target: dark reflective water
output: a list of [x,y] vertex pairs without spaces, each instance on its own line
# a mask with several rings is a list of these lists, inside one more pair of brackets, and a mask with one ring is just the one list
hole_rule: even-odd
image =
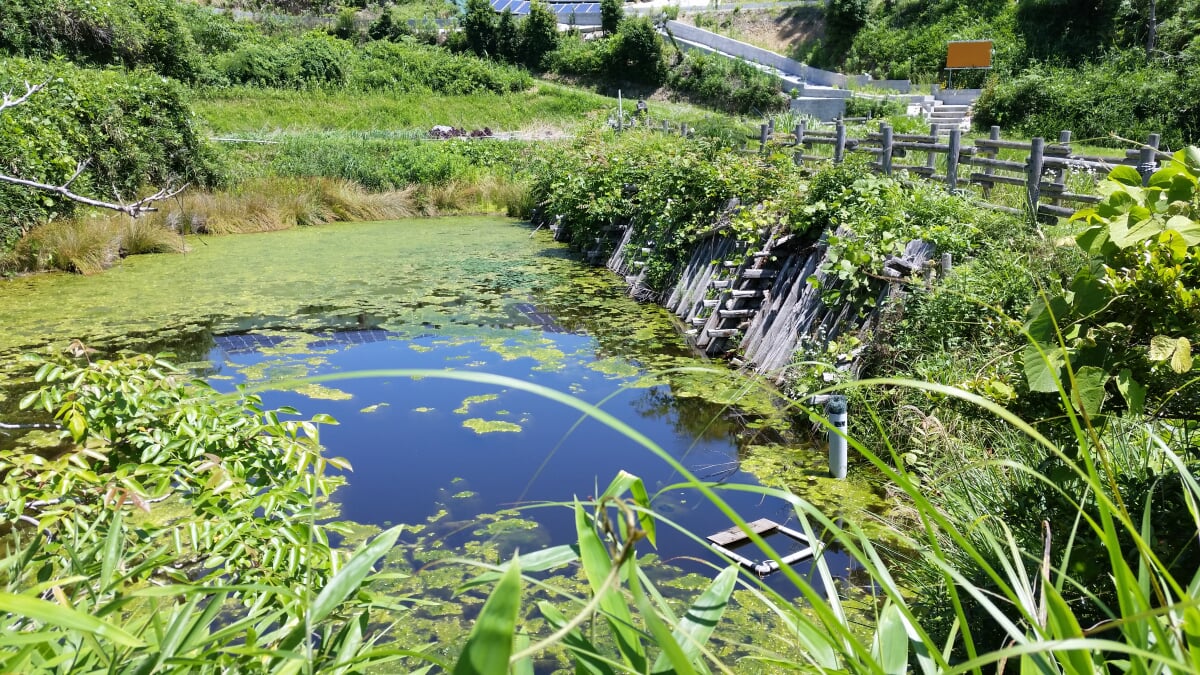
[[[602,407],[646,436],[701,478],[718,482],[757,484],[741,463],[751,445],[779,441],[781,428],[770,398],[748,379],[693,357],[666,312],[630,301],[615,278],[572,261],[559,246],[519,224],[499,219],[448,219],[344,226],[199,241],[187,256],[145,256],[95,279],[49,277],[0,286],[0,319],[15,327],[0,346],[6,352],[77,338],[110,352],[124,347],[173,351],[221,388],[328,374],[383,369],[444,369],[497,374],[548,387]],[[266,405],[333,414],[342,424],[323,428],[321,440],[331,454],[349,458],[355,470],[336,497],[343,518],[371,524],[420,523],[437,514],[442,534],[455,542],[473,536],[479,513],[593,496],[624,469],[645,478],[658,513],[701,537],[728,527],[730,522],[693,489],[666,488],[681,479],[663,461],[619,433],[554,401],[511,388],[429,378],[386,377],[345,380],[264,393]],[[525,550],[574,541],[573,515],[566,508],[540,508],[527,513],[540,524],[503,544]],[[797,526],[784,502],[732,491],[724,496],[747,521],[764,517]],[[664,526],[658,543],[661,556],[718,559],[702,544]],[[828,558],[835,573],[850,574],[851,561],[833,550]],[[807,469],[815,485],[823,459],[814,456]],[[20,323],[56,311],[55,322]],[[717,368],[716,372],[661,372],[696,367]],[[785,555],[794,545],[777,537],[772,540]]]

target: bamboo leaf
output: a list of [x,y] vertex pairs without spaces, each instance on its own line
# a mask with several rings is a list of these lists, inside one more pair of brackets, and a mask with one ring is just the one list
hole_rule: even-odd
[[645,655],[637,630],[633,626],[632,615],[619,590],[603,586],[612,569],[612,559],[580,503],[576,500],[575,509],[577,535],[583,569],[594,594],[602,594],[600,606],[614,634],[618,648],[627,662],[637,671],[645,671]]
[[[727,607],[738,576],[738,568],[735,564],[722,571],[692,605],[678,624],[672,634],[673,640],[680,645],[685,656],[689,662],[693,662],[699,657],[703,646],[709,638]],[[666,653],[662,653],[656,660],[651,673],[665,673],[670,671]]]
[[885,605],[879,617],[872,647],[872,653],[885,673],[892,675],[902,675],[907,672],[909,644],[904,618],[896,605],[889,601]]
[[[536,551],[519,559],[521,573],[546,571],[572,563],[579,558],[578,547],[573,545],[562,545]],[[483,573],[464,583],[458,587],[457,592],[461,592],[482,585],[497,581],[508,569],[515,560],[502,564],[500,571],[491,571]]]
[[651,511],[652,507],[648,493],[643,480],[639,477],[622,469],[600,497],[618,497],[628,490],[635,503],[643,509],[638,515],[638,521],[648,540],[652,545],[656,545],[655,519]]
[[366,546],[354,554],[351,558],[321,591],[309,609],[309,620],[314,624],[325,618],[340,604],[360,587],[362,582],[371,572],[377,561],[393,548],[404,525],[398,525],[378,535]]
[[0,610],[63,629],[80,631],[98,636],[121,646],[139,648],[146,644],[121,628],[98,619],[92,615],[37,598],[0,591]]
[[508,672],[521,597],[520,574],[519,562],[514,554],[514,560],[486,601],[473,627],[466,644],[453,671],[454,675],[501,675]]
[[[648,629],[672,667],[659,672],[668,672],[677,675],[694,675],[696,671],[687,655],[666,624],[662,620],[655,611],[642,588],[640,580],[636,574],[629,574],[629,585],[636,605]],[[637,564],[631,559],[630,565]]]
[[[577,673],[582,671],[596,675],[611,675],[615,672],[605,661],[598,650],[586,639],[578,629],[574,629],[565,636],[563,642],[575,657]],[[558,630],[567,623],[567,619],[552,605],[545,601],[539,601],[538,607],[542,615],[554,629]]]

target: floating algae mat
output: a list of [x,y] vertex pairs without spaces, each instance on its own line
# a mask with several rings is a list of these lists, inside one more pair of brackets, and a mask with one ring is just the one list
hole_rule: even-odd
[[[18,352],[60,348],[77,339],[105,354],[124,349],[168,351],[223,390],[244,382],[259,383],[382,369],[444,369],[501,375],[545,386],[594,403],[650,438],[704,479],[729,483],[755,483],[743,460],[778,471],[782,461],[765,464],[754,455],[779,440],[785,426],[770,395],[750,379],[692,357],[666,311],[627,299],[622,285],[605,271],[581,266],[559,245],[522,224],[498,218],[453,218],[335,225],[265,234],[191,239],[188,254],[138,256],[98,276],[45,275],[0,282],[0,358],[8,371],[0,411],[8,419],[28,376],[13,365]],[[555,402],[512,388],[436,378],[375,377],[326,380],[266,392],[265,404],[333,414],[342,424],[322,429],[322,444],[355,466],[347,485],[334,496],[343,518],[368,525],[437,522],[446,541],[464,540],[490,529],[479,527],[481,515],[543,501],[567,501],[594,495],[622,469],[645,478],[661,513],[702,536],[729,526],[725,518],[694,491],[668,487],[680,480],[668,466],[626,437]],[[513,546],[524,550],[573,541],[573,520],[568,508],[524,510]],[[726,496],[745,518],[794,522],[785,503],[730,491]],[[822,504],[821,457],[812,450],[792,450],[809,458],[783,462],[798,472],[812,502]],[[698,543],[663,527],[659,554],[715,559]],[[878,508],[872,491],[844,484],[829,504],[831,509]],[[834,569],[850,563],[833,554]]]

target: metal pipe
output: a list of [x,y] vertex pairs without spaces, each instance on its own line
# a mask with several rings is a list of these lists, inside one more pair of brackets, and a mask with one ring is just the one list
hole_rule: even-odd
[[847,431],[848,425],[847,404],[845,396],[837,395],[831,395],[825,403],[825,414],[832,426],[828,433],[828,458],[830,475],[837,479],[845,479],[847,472],[847,460],[848,456]]

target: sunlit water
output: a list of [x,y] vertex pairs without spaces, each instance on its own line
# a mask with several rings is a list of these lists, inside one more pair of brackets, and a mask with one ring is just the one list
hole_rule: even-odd
[[[16,353],[79,340],[108,354],[123,348],[172,352],[219,388],[328,374],[384,369],[445,369],[501,375],[551,388],[599,406],[643,434],[702,478],[723,483],[757,484],[741,465],[753,445],[776,441],[784,422],[755,382],[692,356],[669,316],[657,307],[633,303],[612,275],[577,264],[559,244],[519,223],[491,217],[339,225],[269,234],[193,240],[188,255],[136,257],[97,277],[46,275],[0,283],[0,344],[10,383],[0,409],[11,419],[17,394],[28,386],[12,359]],[[509,387],[438,379],[393,376],[343,380],[264,394],[267,406],[292,405],[306,415],[329,412],[342,424],[323,428],[321,439],[330,454],[346,457],[355,469],[335,498],[343,518],[371,524],[420,523],[437,514],[450,540],[472,536],[475,517],[498,509],[588,498],[624,469],[645,478],[658,512],[701,537],[730,526],[728,520],[693,490],[668,487],[682,479],[661,460],[623,435],[556,402]],[[512,544],[524,550],[574,541],[570,511],[552,506],[527,512],[540,525]],[[796,525],[783,502],[732,490],[724,495],[746,520],[764,517]],[[662,556],[717,559],[705,546],[664,526],[659,543]],[[820,457],[802,452],[815,492],[805,497],[820,502]],[[846,573],[851,563],[838,553],[829,553],[833,570]],[[663,372],[701,366],[718,372]]]

